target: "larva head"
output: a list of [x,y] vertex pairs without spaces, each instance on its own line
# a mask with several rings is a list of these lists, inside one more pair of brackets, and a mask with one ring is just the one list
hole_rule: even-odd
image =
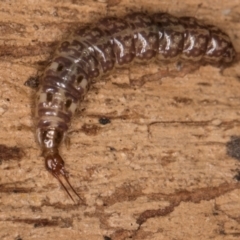
[[67,177],[67,174],[64,168],[64,162],[60,155],[56,152],[48,152],[44,154],[45,156],[45,166],[48,171],[55,177],[57,178],[61,175],[65,177]]
[[43,154],[45,157],[45,164],[46,168],[54,177],[58,179],[58,180],[69,196],[73,201],[75,201],[74,200],[61,179],[61,177],[66,181],[69,186],[79,199],[82,200],[81,198],[74,189],[70,183],[68,179],[68,175],[64,167],[64,162],[62,158],[57,151],[47,151],[43,152]]
[[61,156],[59,155],[58,150],[59,145],[60,145],[64,138],[64,131],[54,128],[50,128],[48,129],[39,129],[37,130],[37,134],[38,140],[41,146],[43,151],[43,155],[45,158],[45,165],[47,170],[56,178],[57,178],[60,183],[72,200],[74,201],[73,197],[71,195],[61,179],[62,177],[72,190],[78,197],[81,200],[80,196],[79,196],[70,183],[68,179],[68,175],[64,167],[64,162]]

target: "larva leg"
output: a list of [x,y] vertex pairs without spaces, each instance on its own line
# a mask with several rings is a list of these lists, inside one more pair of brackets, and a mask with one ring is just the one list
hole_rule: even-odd
[[40,77],[38,76],[34,77],[30,77],[24,84],[24,85],[33,89],[37,89],[40,83]]

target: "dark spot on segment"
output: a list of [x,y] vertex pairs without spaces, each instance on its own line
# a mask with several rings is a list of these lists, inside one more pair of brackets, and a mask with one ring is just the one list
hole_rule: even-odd
[[46,99],[48,103],[52,102],[53,98],[53,93],[52,92],[48,92],[47,95]]
[[65,74],[69,71],[69,69],[73,64],[73,60],[69,59],[66,57],[57,55],[56,58],[53,59],[52,63],[55,63],[52,66],[54,67],[56,72],[61,73],[62,71],[64,75]]
[[64,67],[63,64],[60,63],[57,68],[56,70],[59,72],[61,72],[62,71]]
[[59,92],[59,89],[63,89],[66,93],[66,89],[74,99],[79,99],[79,92],[73,85],[69,84],[67,84],[65,80],[60,77],[52,76],[47,76],[42,80],[44,80],[43,83],[42,88],[42,92],[51,92],[54,94]]
[[79,75],[77,78],[77,80],[76,80],[78,85],[80,85],[84,78],[84,76],[83,75]]
[[99,123],[103,125],[105,125],[111,123],[111,120],[110,119],[105,117],[101,117],[100,119],[99,117]]
[[[87,90],[89,89],[88,78],[82,74],[80,74],[76,79],[75,87],[76,87],[78,91],[81,90],[83,91],[83,93]],[[82,81],[86,81],[86,83],[84,82]]]
[[230,141],[226,143],[227,151],[227,155],[238,160],[240,160],[240,136],[232,136]]
[[71,106],[72,102],[72,99],[67,99],[66,103],[65,104],[66,109],[67,109]]

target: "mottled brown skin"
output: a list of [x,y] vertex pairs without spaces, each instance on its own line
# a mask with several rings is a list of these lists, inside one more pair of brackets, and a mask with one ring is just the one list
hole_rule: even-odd
[[115,66],[119,66],[126,65],[134,61],[146,62],[152,59],[162,62],[187,61],[198,64],[210,64],[224,67],[233,62],[235,55],[235,51],[229,37],[218,28],[210,25],[205,25],[193,17],[185,17],[177,18],[165,13],[159,13],[151,16],[141,13],[128,14],[124,19],[115,18],[111,17],[103,19],[94,26],[77,29],[67,40],[62,42],[57,49],[55,55],[50,64],[46,69],[40,80],[40,86],[37,95],[36,113],[37,131],[37,137],[42,149],[46,164],[46,168],[58,179],[69,195],[73,199],[60,178],[62,176],[67,182],[76,195],[81,199],[68,181],[67,173],[64,168],[64,163],[58,152],[58,149],[66,134],[70,124],[71,118],[80,102],[86,93],[92,80],[107,72],[113,70]]

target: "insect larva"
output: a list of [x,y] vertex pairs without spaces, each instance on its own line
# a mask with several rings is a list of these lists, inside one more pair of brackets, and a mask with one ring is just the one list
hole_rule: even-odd
[[233,62],[235,55],[235,51],[229,37],[217,27],[203,24],[199,21],[192,17],[185,17],[177,18],[165,13],[160,13],[150,16],[140,13],[128,14],[124,19],[110,17],[101,20],[94,26],[81,28],[74,31],[70,37],[59,45],[50,64],[45,70],[43,75],[41,76],[39,88],[37,94],[36,113],[37,129],[37,138],[42,150],[47,170],[51,172],[53,176],[57,178],[68,194],[73,199],[60,177],[65,179],[70,187],[77,196],[81,199],[69,182],[67,174],[64,168],[64,162],[59,154],[58,149],[68,130],[73,115],[80,101],[86,93],[92,80],[111,70],[116,66],[126,65],[134,61],[147,61],[153,58],[160,61],[170,62],[177,61],[185,61],[198,64],[209,64],[221,66],[225,66]]

